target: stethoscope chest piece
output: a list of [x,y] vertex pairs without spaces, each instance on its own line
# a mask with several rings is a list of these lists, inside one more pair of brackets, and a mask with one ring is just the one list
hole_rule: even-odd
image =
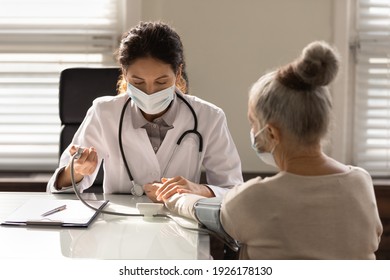
[[133,185],[131,191],[132,195],[138,196],[142,196],[144,192],[143,187],[140,185],[133,182]]

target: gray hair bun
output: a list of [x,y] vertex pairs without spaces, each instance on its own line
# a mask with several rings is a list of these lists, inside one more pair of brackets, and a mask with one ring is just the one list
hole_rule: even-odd
[[298,59],[282,68],[278,72],[278,80],[286,86],[296,90],[309,90],[319,86],[325,86],[332,82],[338,73],[339,65],[339,58],[337,52],[325,42],[321,41],[316,41],[311,43],[303,49],[301,56]]

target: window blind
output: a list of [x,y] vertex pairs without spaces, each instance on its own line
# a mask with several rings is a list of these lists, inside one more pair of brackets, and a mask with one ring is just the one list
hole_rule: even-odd
[[111,66],[116,65],[113,54],[118,44],[119,18],[118,0],[0,0],[0,135],[0,170],[53,170],[58,164],[58,153],[60,125],[58,109],[58,90],[59,74],[63,69],[71,67],[96,67]]
[[357,17],[357,30],[358,42],[356,52],[356,57],[357,61],[356,65],[355,100],[356,104],[355,109],[355,134],[354,157],[355,164],[364,168],[374,176],[390,176],[390,0],[358,0]]

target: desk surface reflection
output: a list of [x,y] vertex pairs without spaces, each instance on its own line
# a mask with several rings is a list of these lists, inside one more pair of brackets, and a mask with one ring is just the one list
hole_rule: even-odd
[[[209,236],[183,229],[174,222],[166,218],[140,217],[124,217],[104,214],[100,214],[94,222],[87,228],[82,228],[18,227],[0,226],[0,258],[78,258],[101,259],[209,259]],[[31,198],[60,199],[76,199],[75,195],[69,194],[54,195],[43,193],[1,193],[0,198],[0,219],[3,219],[18,207]],[[136,197],[129,195],[86,194],[88,199],[107,199],[111,202],[105,209],[112,211],[120,211],[128,213],[139,213],[135,206],[137,202],[150,202],[147,197]],[[197,227],[196,223],[183,218],[178,218],[185,226]]]

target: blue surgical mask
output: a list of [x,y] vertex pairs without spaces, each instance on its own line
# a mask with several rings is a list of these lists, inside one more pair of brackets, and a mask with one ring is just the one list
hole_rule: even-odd
[[148,114],[152,115],[157,114],[165,110],[170,104],[174,97],[175,89],[175,85],[149,95],[140,90],[134,86],[130,82],[127,85],[127,92],[139,109]]
[[256,146],[256,137],[261,133],[268,127],[266,126],[258,131],[256,134],[254,134],[252,129],[250,132],[251,146],[256,153],[259,158],[265,163],[271,166],[278,168],[273,155],[274,150],[276,146],[274,146],[270,152],[260,152]]

